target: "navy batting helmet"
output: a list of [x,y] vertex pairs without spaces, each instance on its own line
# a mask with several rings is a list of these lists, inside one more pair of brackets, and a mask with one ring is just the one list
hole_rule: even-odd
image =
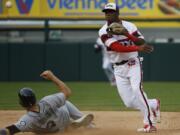
[[22,105],[24,107],[29,107],[33,106],[36,102],[36,98],[34,93],[32,89],[30,88],[23,88],[19,91],[18,95],[19,97],[19,101],[20,105]]

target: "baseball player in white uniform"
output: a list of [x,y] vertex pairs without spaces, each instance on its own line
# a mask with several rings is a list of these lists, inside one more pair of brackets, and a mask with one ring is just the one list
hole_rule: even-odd
[[95,51],[97,52],[101,51],[102,53],[102,67],[111,85],[114,86],[116,85],[114,74],[112,62],[111,64],[109,57],[109,52],[105,49],[107,49],[106,47],[101,40],[101,39],[102,38],[98,37],[95,44],[94,45]]
[[[137,130],[140,132],[156,132],[156,122],[153,116],[160,118],[160,112],[159,108],[160,104],[159,100],[155,99],[148,99],[143,89],[142,84],[142,77],[141,64],[140,60],[138,56],[138,51],[149,53],[153,52],[153,47],[146,44],[143,36],[134,24],[130,22],[119,19],[119,9],[115,3],[107,3],[102,11],[105,13],[105,17],[107,22],[101,27],[99,31],[99,35],[101,39],[107,48],[109,52],[110,61],[114,66],[114,73],[116,81],[118,92],[124,103],[128,107],[140,110],[143,115],[143,119],[144,127]],[[124,28],[121,35],[109,34],[108,28],[113,22],[120,23]],[[153,114],[154,111],[154,115]]]
[[81,112],[70,102],[66,100],[70,95],[71,91],[69,87],[54,75],[51,71],[47,70],[41,74],[41,78],[42,77],[55,83],[60,91],[60,93],[55,94],[47,96],[43,98],[37,103],[36,102],[36,98],[34,92],[29,88],[22,88],[19,92],[18,94],[19,98],[19,102],[23,108],[24,107],[27,111],[28,112],[26,114],[20,118],[18,122],[0,130],[0,135],[11,135],[15,134],[19,132],[33,132],[38,134],[49,133],[57,132],[61,132],[65,131],[69,127],[73,128],[77,128],[82,126],[87,127],[87,126],[91,126],[93,118],[93,114],[89,114],[85,115]]

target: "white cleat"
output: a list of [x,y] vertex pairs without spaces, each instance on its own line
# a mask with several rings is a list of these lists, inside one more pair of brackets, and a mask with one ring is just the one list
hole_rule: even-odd
[[137,129],[137,132],[148,133],[156,132],[157,130],[158,129],[154,126],[146,125],[142,128]]
[[84,127],[88,127],[91,123],[94,118],[93,114],[89,114],[85,115],[78,119],[73,121],[71,124],[72,127],[74,128],[78,128],[83,126]]
[[161,100],[157,99],[157,106],[156,110],[153,110],[153,114],[155,119],[157,123],[160,123],[161,122],[161,118],[160,105],[160,101]]

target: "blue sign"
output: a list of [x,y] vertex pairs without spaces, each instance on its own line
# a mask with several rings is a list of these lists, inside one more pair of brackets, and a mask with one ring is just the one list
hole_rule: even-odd
[[16,4],[18,8],[20,14],[26,14],[30,12],[32,5],[34,0],[16,0]]
[[4,13],[3,12],[3,4],[2,0],[0,0],[0,14]]

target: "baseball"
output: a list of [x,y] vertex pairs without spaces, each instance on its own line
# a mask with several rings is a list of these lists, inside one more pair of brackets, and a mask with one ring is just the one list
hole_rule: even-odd
[[12,2],[9,0],[8,0],[5,5],[7,8],[11,8],[12,6]]

